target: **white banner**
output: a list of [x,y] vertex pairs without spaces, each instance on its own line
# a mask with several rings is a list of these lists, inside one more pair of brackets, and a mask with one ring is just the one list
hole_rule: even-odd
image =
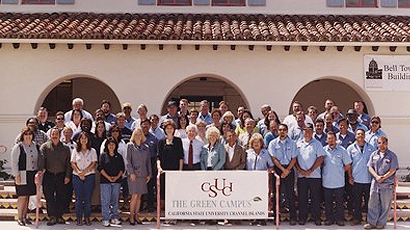
[[410,91],[410,55],[364,55],[364,70],[365,88],[368,90],[393,91]]
[[166,180],[165,187],[165,218],[170,219],[260,219],[268,217],[268,175],[267,171],[165,171]]

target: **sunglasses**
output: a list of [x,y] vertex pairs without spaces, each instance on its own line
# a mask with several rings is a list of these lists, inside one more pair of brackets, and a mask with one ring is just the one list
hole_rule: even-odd
[[379,124],[379,122],[377,121],[371,121],[372,124]]

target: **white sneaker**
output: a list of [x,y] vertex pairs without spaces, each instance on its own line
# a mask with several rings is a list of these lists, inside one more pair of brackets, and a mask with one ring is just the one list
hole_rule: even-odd
[[109,227],[110,225],[109,221],[105,220],[104,221],[103,219],[102,224],[104,227]]
[[117,225],[121,225],[121,221],[119,219],[115,218],[111,220],[111,224]]

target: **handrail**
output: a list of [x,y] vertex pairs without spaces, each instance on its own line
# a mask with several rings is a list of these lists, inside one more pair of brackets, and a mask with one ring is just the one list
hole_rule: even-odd
[[395,176],[394,182],[393,199],[394,208],[393,212],[394,224],[394,229],[396,229],[397,217],[397,193],[396,189],[397,191],[398,180],[398,176]]
[[160,229],[160,222],[161,208],[161,204],[160,200],[161,202],[160,195],[160,176],[163,172],[159,170],[158,169],[157,177],[156,175],[157,181],[157,229]]
[[280,194],[280,176],[276,173],[274,169],[272,168],[268,170],[269,175],[271,173],[275,176],[276,180],[275,187],[276,185],[276,190],[275,197],[276,203],[275,207],[276,211],[275,221],[276,225],[276,229],[279,229],[280,223],[280,200],[279,202]]
[[41,172],[37,172],[35,176],[36,194],[36,220],[35,225],[37,229],[39,226],[39,212],[41,189],[41,180],[42,174]]

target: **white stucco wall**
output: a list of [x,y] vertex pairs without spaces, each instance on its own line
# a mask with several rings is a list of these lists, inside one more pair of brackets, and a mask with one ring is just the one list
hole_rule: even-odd
[[85,12],[126,13],[219,13],[236,14],[240,13],[251,14],[343,14],[352,14],[377,15],[381,14],[392,15],[409,15],[410,9],[408,8],[380,7],[380,1],[378,1],[379,7],[375,8],[367,8],[327,7],[326,0],[266,0],[266,6],[250,6],[230,7],[194,5],[192,6],[166,6],[138,5],[138,0],[76,0],[74,5],[28,5],[0,4],[0,11],[15,12]]
[[[3,44],[0,57],[0,67],[1,71],[0,84],[0,143],[10,147],[16,135],[23,126],[27,117],[31,116],[51,89],[63,80],[79,76],[86,76],[98,79],[112,88],[121,103],[127,101],[135,105],[145,102],[151,113],[159,113],[166,97],[171,89],[191,76],[207,75],[230,81],[245,95],[252,111],[259,116],[259,109],[262,104],[269,103],[282,119],[286,115],[290,104],[297,91],[310,81],[321,78],[337,78],[358,89],[360,94],[370,98],[375,113],[382,118],[383,128],[390,136],[390,148],[399,154],[401,167],[410,166],[408,156],[410,129],[410,108],[408,101],[410,92],[381,92],[364,90],[363,61],[363,54],[392,54],[387,47],[380,47],[378,52],[371,51],[370,47],[363,47],[360,52],[354,51],[353,47],[346,47],[341,53],[334,47],[329,47],[323,52],[316,47],[311,47],[305,52],[296,46],[285,52],[282,46],[274,46],[272,51],[267,51],[264,46],[256,46],[252,52],[246,46],[238,46],[234,52],[228,46],[218,46],[218,50],[213,50],[211,46],[201,46],[198,52],[193,45],[183,45],[181,50],[177,50],[175,45],[165,45],[163,50],[158,50],[158,45],[147,45],[146,50],[141,50],[139,45],[130,45],[127,50],[123,50],[121,45],[111,45],[110,50],[104,50],[103,45],[94,45],[91,50],[86,50],[84,45],[75,45],[74,49],[69,50],[66,45],[58,44],[55,50],[50,50],[47,44],[39,44],[38,49],[34,50],[27,44],[22,44],[19,49],[14,49],[11,44]],[[398,47],[394,54],[408,54],[404,47]]]

